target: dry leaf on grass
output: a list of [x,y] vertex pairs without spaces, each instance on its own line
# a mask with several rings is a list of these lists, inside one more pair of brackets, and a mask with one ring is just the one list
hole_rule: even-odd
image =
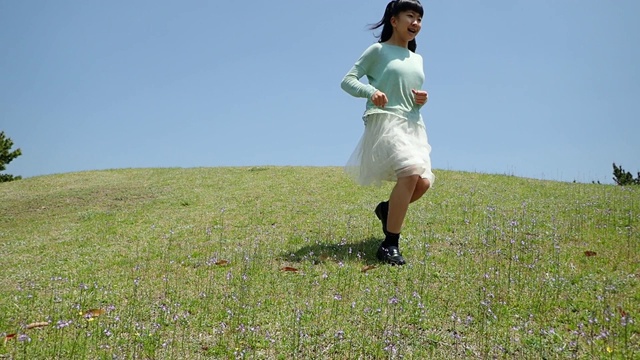
[[585,251],[584,254],[588,257],[595,256],[598,254],[594,251]]
[[32,329],[45,327],[49,325],[49,322],[33,322],[35,323],[31,323],[27,325],[26,324],[26,329]]
[[621,317],[626,318],[628,314],[622,307],[618,306],[618,310],[621,316]]
[[7,341],[11,340],[15,338],[16,338],[17,334],[15,333],[11,333],[13,334],[7,334],[4,338],[3,342],[6,346]]
[[366,273],[368,271],[372,270],[376,268],[376,266],[372,265],[368,265],[362,268],[361,272]]
[[80,312],[80,315],[89,320],[93,319],[102,315],[105,313],[105,310],[100,308],[95,308],[97,309],[90,309],[86,311],[82,312]]
[[286,266],[280,269],[280,270],[284,272],[296,272],[300,271],[298,269],[293,267]]

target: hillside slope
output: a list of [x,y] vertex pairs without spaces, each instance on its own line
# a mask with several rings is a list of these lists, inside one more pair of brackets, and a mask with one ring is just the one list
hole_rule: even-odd
[[[252,168],[128,169],[53,175],[0,184],[0,315],[0,335],[15,333],[31,337],[29,342],[8,341],[0,351],[19,358],[80,355],[94,357],[114,351],[124,357],[171,358],[230,357],[240,351],[257,358],[291,357],[312,354],[330,358],[352,353],[367,357],[387,356],[391,351],[437,358],[456,356],[521,356],[618,355],[623,357],[640,353],[636,320],[640,306],[640,188],[554,182],[495,175],[437,170],[435,187],[409,210],[401,245],[410,265],[398,269],[376,263],[374,252],[381,238],[380,224],[373,214],[374,206],[389,195],[391,184],[380,188],[355,186],[338,168],[258,167]],[[88,341],[71,340],[87,331],[76,312],[92,308],[105,310]],[[44,329],[28,330],[24,326],[37,320],[50,322]],[[75,326],[60,326],[73,318]]]

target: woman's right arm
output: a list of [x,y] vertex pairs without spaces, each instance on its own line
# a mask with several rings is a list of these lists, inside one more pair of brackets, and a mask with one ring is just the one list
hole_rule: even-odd
[[349,72],[343,77],[341,84],[341,88],[346,92],[355,97],[365,98],[370,99],[378,90],[370,84],[364,84],[359,80],[364,76],[369,74],[371,78],[371,73],[379,48],[379,44],[374,44],[367,49],[356,62]]
[[373,85],[367,84],[362,83],[359,79],[363,77],[365,74],[362,68],[356,64],[350,71],[346,74],[341,83],[341,88],[346,92],[351,95],[355,97],[365,98],[370,99],[377,90]]

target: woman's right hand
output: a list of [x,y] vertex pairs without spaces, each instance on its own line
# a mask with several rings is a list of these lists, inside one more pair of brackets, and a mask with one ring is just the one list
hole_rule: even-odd
[[388,100],[386,94],[378,90],[372,95],[371,100],[375,106],[382,107],[382,108],[387,104]]

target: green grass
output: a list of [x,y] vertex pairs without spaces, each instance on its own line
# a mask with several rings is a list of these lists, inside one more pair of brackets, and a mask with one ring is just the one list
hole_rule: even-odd
[[[262,167],[254,168],[133,169],[53,175],[0,184],[0,359],[197,359],[220,358],[274,359],[315,358],[352,359],[404,358],[429,359],[474,358],[534,359],[595,358],[631,359],[640,357],[640,187],[564,183],[485,174],[437,171],[436,186],[409,210],[400,245],[409,264],[398,268],[379,264],[374,256],[381,237],[380,224],[372,212],[376,204],[387,197],[392,185],[373,189],[355,185],[337,168]],[[89,309],[105,310],[98,317],[88,318]],[[49,326],[27,329],[28,324],[47,321]],[[287,265],[299,271],[282,271]]]

